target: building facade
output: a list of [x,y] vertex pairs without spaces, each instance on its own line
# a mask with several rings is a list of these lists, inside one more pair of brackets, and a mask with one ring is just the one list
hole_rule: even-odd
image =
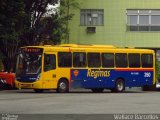
[[69,25],[70,30],[69,39],[69,43],[86,44],[109,44],[122,47],[127,47],[150,48],[159,49],[160,47],[160,0],[84,0],[76,0],[78,1],[80,5],[80,9],[75,10],[71,10],[75,15]]

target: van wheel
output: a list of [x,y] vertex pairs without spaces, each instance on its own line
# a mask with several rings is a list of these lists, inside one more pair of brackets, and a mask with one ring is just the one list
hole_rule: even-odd
[[90,90],[92,90],[92,92],[97,93],[101,93],[105,90],[102,88],[95,88]]
[[42,89],[35,89],[33,90],[37,93],[43,93],[44,90]]
[[125,88],[124,80],[122,79],[118,79],[116,82],[115,88],[110,90],[113,92],[123,92],[123,91]]
[[69,92],[69,84],[67,80],[63,79],[61,79],[58,83],[57,90],[55,90],[59,93],[65,93]]

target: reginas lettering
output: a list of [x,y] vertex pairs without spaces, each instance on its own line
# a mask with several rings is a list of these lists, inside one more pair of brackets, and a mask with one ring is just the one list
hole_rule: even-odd
[[87,77],[92,77],[96,79],[96,78],[101,77],[109,77],[110,75],[110,70],[106,70],[94,69],[90,69],[92,70],[88,70]]

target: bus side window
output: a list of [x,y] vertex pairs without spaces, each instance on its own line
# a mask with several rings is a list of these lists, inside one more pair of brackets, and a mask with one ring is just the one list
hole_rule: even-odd
[[139,68],[140,66],[140,54],[134,53],[130,53],[129,55],[128,53],[129,63],[129,67],[134,68]]
[[70,52],[59,52],[58,55],[58,66],[61,67],[72,67],[72,53]]
[[102,53],[102,67],[114,68],[112,67],[114,67],[114,54],[112,53]]
[[125,53],[116,53],[115,55],[115,59],[116,67],[121,68],[126,68],[128,66],[127,59],[127,54]]
[[88,62],[88,67],[100,67],[101,65],[100,53],[89,53],[87,54]]
[[141,58],[142,62],[142,67],[145,68],[153,67],[153,55],[151,54],[142,54]]
[[80,52],[74,52],[73,55],[73,66],[76,67],[86,67],[86,53]]
[[56,67],[56,59],[55,55],[49,54],[45,54],[44,57],[44,70],[45,72],[51,70],[55,69]]

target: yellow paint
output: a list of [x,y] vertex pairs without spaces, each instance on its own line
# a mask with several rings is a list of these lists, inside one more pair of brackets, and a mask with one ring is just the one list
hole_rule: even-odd
[[[154,67],[153,65],[154,73],[153,83],[154,85],[156,81],[155,76],[155,54],[153,50],[145,49],[138,49],[120,48],[109,46],[109,48],[107,44],[105,49],[105,45],[97,45],[90,45],[87,47],[86,47],[87,45],[67,45],[63,45],[61,46],[31,46],[29,47],[43,48],[42,66],[42,70],[40,74],[40,78],[36,82],[30,83],[19,82],[16,80],[15,79],[15,84],[17,88],[38,89],[57,89],[57,85],[59,80],[62,78],[66,79],[69,83],[70,81],[70,75],[71,70],[73,67],[64,68],[58,67],[58,54],[59,50],[61,52],[84,52],[89,53],[87,52],[112,53],[140,53],[140,54],[144,53],[149,54],[153,54]],[[45,72],[43,71],[44,65],[43,66],[44,60],[44,54],[54,54],[56,57],[56,69]],[[96,70],[91,69],[87,67],[81,68],[79,69],[88,69],[87,77],[92,77],[96,79],[98,77],[109,77],[110,75],[110,70],[101,70],[102,68],[102,66],[98,68],[93,68]],[[111,68],[109,69],[113,69],[115,68]],[[74,74],[78,74],[78,71],[77,73]],[[129,68],[128,66],[127,68]]]
[[87,77],[92,77],[96,79],[98,77],[109,77],[110,75],[110,71],[108,70],[103,71],[105,70],[100,70],[96,69],[98,70],[88,70],[87,75]]

